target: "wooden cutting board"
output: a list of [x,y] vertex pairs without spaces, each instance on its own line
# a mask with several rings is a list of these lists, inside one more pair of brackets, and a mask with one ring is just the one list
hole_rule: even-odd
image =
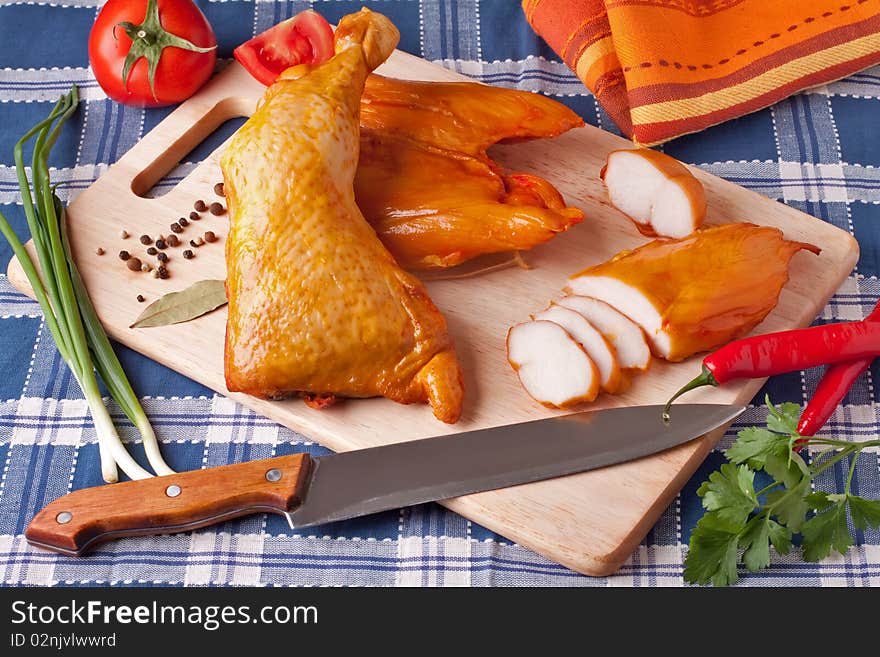
[[[632,146],[624,139],[588,125],[555,139],[493,148],[492,155],[507,168],[540,174],[557,186],[570,204],[581,207],[588,218],[581,224],[525,256],[532,269],[509,268],[473,278],[428,282],[429,293],[447,318],[466,377],[466,396],[462,421],[451,427],[435,421],[427,405],[402,406],[383,399],[350,400],[324,411],[310,410],[299,399],[273,403],[225,390],[222,359],[226,313],[223,309],[183,325],[135,330],[127,328],[145,307],[135,299],[140,292],[150,301],[202,279],[225,277],[223,240],[228,218],[209,215],[185,229],[183,243],[209,229],[221,236],[221,241],[198,249],[195,260],[183,260],[182,247],[170,249],[169,280],[129,271],[115,255],[121,248],[147,259],[136,236],[168,234],[170,223],[190,212],[196,199],[217,200],[211,189],[220,179],[218,149],[169,193],[155,200],[140,197],[226,119],[250,115],[264,89],[234,62],[157,126],[71,204],[69,211],[73,251],[101,319],[115,339],[335,451],[343,451],[550,416],[556,413],[537,404],[526,395],[506,360],[504,341],[508,327],[527,318],[560,293],[568,275],[645,241],[624,217],[610,207],[598,175],[608,151]],[[715,434],[659,455],[597,471],[448,500],[445,506],[570,568],[591,575],[606,575],[618,570],[722,434]],[[789,239],[811,242],[823,248],[820,257],[802,251],[793,258],[790,278],[777,307],[756,331],[765,332],[808,325],[854,267],[859,250],[852,236],[826,223],[700,171],[694,171],[706,186],[710,224],[747,220],[781,228]],[[631,389],[618,397],[603,395],[589,408],[660,403],[699,371],[699,358],[673,365],[656,362],[648,374],[637,377]],[[462,76],[398,51],[379,72],[393,77],[431,80],[461,80]],[[763,381],[749,381],[719,389],[693,392],[688,401],[748,403]],[[8,276],[23,291],[28,287],[17,262],[12,263]],[[133,235],[125,241],[118,236],[122,228]],[[95,254],[97,245],[107,249],[104,257]],[[535,435],[535,450],[541,450],[541,437]]]

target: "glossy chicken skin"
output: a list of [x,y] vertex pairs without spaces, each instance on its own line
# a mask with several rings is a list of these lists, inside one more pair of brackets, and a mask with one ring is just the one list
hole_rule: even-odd
[[429,149],[410,141],[376,133],[362,135],[360,160],[355,186],[357,203],[385,245],[403,267],[414,271],[450,267],[482,254],[528,249],[547,241],[583,219],[583,213],[575,208],[568,208],[557,190],[544,179],[526,174],[500,175],[481,159]]
[[368,78],[363,95],[360,121],[363,131],[377,131],[413,140],[423,144],[488,160],[486,150],[489,146],[502,141],[555,137],[573,128],[583,126],[583,119],[565,106],[540,94],[489,86],[474,82],[445,82],[411,81],[384,77],[374,74]]
[[289,68],[267,91],[260,107],[231,141],[221,160],[231,223],[226,249],[229,307],[225,351],[225,372],[228,389],[267,398],[306,393],[320,396],[367,397],[381,395],[402,403],[429,401],[437,418],[452,423],[460,416],[462,398],[461,375],[446,324],[419,281],[401,269],[376,236],[354,202],[353,185],[359,142],[358,116],[360,96],[367,74],[389,56],[398,40],[398,32],[385,16],[365,10],[342,18],[336,31],[336,56],[322,66]]
[[696,353],[710,350],[750,331],[776,306],[781,289],[789,279],[789,261],[800,249],[818,253],[819,249],[813,245],[785,239],[779,229],[746,223],[732,223],[701,230],[687,237],[675,240],[655,240],[632,251],[622,252],[609,261],[582,271],[569,278],[569,287],[574,293],[601,299],[643,327],[655,354],[671,361],[680,361]]
[[356,202],[383,242],[404,268],[419,270],[450,267],[481,254],[528,249],[547,241],[585,218],[581,210],[567,206],[558,191],[546,180],[527,174],[501,174],[497,165],[486,155],[486,148],[500,141],[556,136],[584,122],[564,105],[536,94],[471,83],[413,82],[372,75],[368,78],[361,109],[361,156],[355,181]]

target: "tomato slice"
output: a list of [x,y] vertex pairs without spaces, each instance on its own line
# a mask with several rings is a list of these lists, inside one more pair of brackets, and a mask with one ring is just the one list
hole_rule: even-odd
[[233,52],[234,56],[255,79],[268,86],[272,84],[285,69],[300,64],[320,64],[330,59],[334,53],[334,33],[329,23],[317,13],[311,10],[306,10],[276,25],[237,47]]

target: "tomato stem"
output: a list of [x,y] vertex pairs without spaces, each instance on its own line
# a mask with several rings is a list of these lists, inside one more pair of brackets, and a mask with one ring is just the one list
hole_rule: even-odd
[[205,53],[217,49],[216,45],[209,47],[199,47],[189,41],[169,32],[162,27],[158,6],[158,0],[148,0],[145,15],[142,23],[138,25],[128,22],[119,22],[116,27],[122,27],[132,42],[130,49],[124,61],[121,77],[124,88],[128,89],[128,79],[134,66],[140,58],[145,58],[148,63],[149,84],[154,99],[158,100],[155,89],[155,74],[164,49],[168,47],[175,47],[199,53]]

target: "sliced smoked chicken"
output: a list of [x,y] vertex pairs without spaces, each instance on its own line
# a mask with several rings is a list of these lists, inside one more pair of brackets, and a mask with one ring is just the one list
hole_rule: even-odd
[[486,148],[500,141],[553,137],[584,123],[578,116],[561,104],[540,95],[468,82],[453,83],[404,81],[373,75],[368,78],[361,109],[361,153],[355,183],[356,202],[387,248],[406,269],[420,270],[450,267],[482,254],[528,249],[545,242],[584,219],[583,211],[566,205],[561,195],[549,182],[537,176],[521,173],[503,174],[486,153]]
[[614,348],[619,366],[624,371],[630,370],[645,371],[650,366],[651,358],[650,350],[642,329],[630,319],[604,302],[593,298],[574,295],[569,295],[552,302],[555,305],[559,305],[577,312],[588,320]]
[[776,306],[781,289],[788,280],[789,263],[794,254],[803,249],[819,254],[819,249],[811,244],[787,240],[779,229],[746,223],[733,223],[701,230],[686,238],[675,240],[655,240],[632,251],[625,251],[606,262],[570,276],[568,287],[574,294],[588,296],[605,302],[639,324],[645,333],[655,354],[670,361],[680,361],[696,353],[710,350],[751,330]]
[[600,391],[600,375],[595,364],[574,338],[557,323],[543,320],[534,320],[513,326],[508,332],[507,343],[508,361],[516,372],[523,387],[532,398],[545,406],[557,408],[567,408],[582,402],[593,401]]
[[581,314],[568,308],[558,305],[551,305],[550,307],[534,315],[532,319],[538,321],[550,321],[559,325],[580,345],[595,364],[599,373],[601,389],[612,394],[620,392],[626,385],[626,379],[622,375],[614,348],[610,344],[594,326]]
[[670,156],[653,150],[643,149],[619,150],[610,152],[600,175],[607,189],[612,205],[629,217],[643,234],[650,236],[681,238],[691,234],[703,224],[707,210],[707,204],[704,187],[687,167]]
[[322,66],[289,68],[268,90],[258,110],[233,137],[221,160],[231,222],[226,248],[229,307],[225,351],[225,372],[228,389],[267,398],[298,394],[346,397],[384,396],[401,403],[429,401],[437,418],[449,423],[458,420],[462,402],[461,374],[445,321],[418,280],[401,269],[376,236],[355,203],[353,185],[358,155],[360,98],[367,75],[390,55],[400,35],[387,17],[365,10],[341,19],[335,37],[336,56]]

